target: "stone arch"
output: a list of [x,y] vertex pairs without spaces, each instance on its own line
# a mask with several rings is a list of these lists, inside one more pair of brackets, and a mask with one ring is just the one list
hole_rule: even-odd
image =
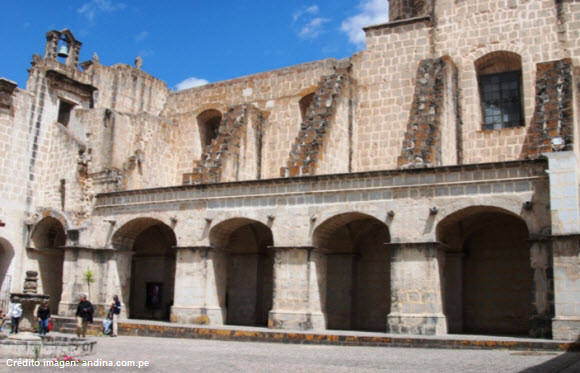
[[[525,223],[528,231],[532,235],[540,235],[545,233],[545,227],[550,225],[549,217],[540,219],[537,215],[526,213],[524,205],[525,200],[519,197],[509,196],[498,197],[490,198],[487,204],[472,205],[470,200],[461,200],[455,201],[450,205],[443,206],[437,215],[436,228],[433,232],[430,238],[439,241],[442,232],[446,226],[459,219],[463,216],[467,216],[474,211],[486,211],[504,213],[523,220]],[[539,203],[532,198],[532,203]]]
[[5,313],[8,308],[9,302],[9,294],[11,289],[11,285],[13,280],[12,276],[8,275],[8,272],[14,256],[14,249],[10,242],[4,238],[0,237],[0,310],[4,310]]
[[220,306],[226,309],[226,324],[239,325],[266,326],[268,319],[268,312],[272,309],[273,279],[273,255],[268,248],[274,244],[272,232],[267,226],[258,221],[246,218],[232,218],[219,223],[210,230],[209,238],[211,246],[223,252],[224,264],[215,267],[216,279],[221,277],[224,281],[217,281],[218,297],[221,301]]
[[37,261],[40,285],[43,293],[50,296],[49,306],[53,314],[57,314],[62,292],[64,255],[63,248],[66,243],[66,237],[65,226],[63,223],[64,218],[60,215],[44,214],[44,217],[36,223],[31,233],[30,240],[31,250],[28,254]]
[[308,110],[311,106],[315,95],[315,92],[311,92],[303,96],[299,101],[299,105],[301,116],[302,123],[303,122],[305,122],[307,118],[306,118]]
[[482,56],[474,61],[478,84],[483,126],[484,130],[520,127],[524,125],[523,106],[523,99],[522,60],[519,54],[507,51],[495,51]]
[[197,115],[196,119],[198,127],[200,142],[201,151],[202,155],[207,146],[211,145],[212,140],[216,139],[218,135],[219,131],[219,127],[222,119],[222,114],[219,110],[215,109],[208,109]]
[[446,263],[444,271],[444,308],[450,333],[495,334],[528,334],[529,320],[533,312],[533,288],[528,239],[529,233],[526,223],[520,216],[502,208],[487,206],[472,206],[455,212],[438,223],[436,231],[438,240],[446,246]]
[[[497,57],[510,55],[519,57],[521,62],[520,66],[521,82],[521,96],[522,118],[523,124],[519,127],[515,127],[515,130],[520,131],[527,121],[531,120],[534,110],[535,98],[533,94],[523,94],[529,92],[534,92],[534,78],[535,64],[527,49],[523,45],[499,43],[497,44],[489,44],[470,53],[464,56],[460,77],[460,81],[478,81],[479,74],[476,65],[476,61],[481,62],[493,56]],[[471,112],[467,107],[472,107],[471,117],[470,121],[463,122],[466,124],[472,123],[472,130],[480,131],[482,127],[483,119],[481,105],[481,96],[479,86],[467,86],[463,88],[463,104],[464,112]],[[501,66],[501,57],[499,60]]]
[[174,247],[178,244],[173,229],[158,219],[145,217],[134,219],[126,223],[115,232],[112,239],[113,247],[120,250],[133,251],[130,268],[125,269],[131,272],[130,285],[124,284],[121,280],[121,301],[128,305],[128,317],[140,319],[168,320],[173,302],[175,278],[175,271],[176,261]]
[[384,244],[391,241],[388,225],[376,218],[360,212],[350,212],[333,216],[323,222],[313,231],[313,244],[327,252],[326,287],[326,307],[325,311],[328,329],[347,329],[385,331],[386,326],[386,318],[390,310],[390,251]]

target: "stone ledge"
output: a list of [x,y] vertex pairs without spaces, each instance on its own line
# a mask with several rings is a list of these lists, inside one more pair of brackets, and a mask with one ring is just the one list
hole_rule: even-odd
[[[177,338],[193,338],[218,340],[304,344],[389,347],[443,348],[448,349],[477,349],[527,351],[533,350],[556,351],[580,351],[580,342],[569,342],[542,340],[534,341],[529,339],[507,338],[495,338],[487,336],[447,336],[443,338],[430,336],[394,336],[383,333],[345,332],[334,331],[320,332],[309,332],[274,330],[263,328],[239,327],[221,328],[201,327],[186,325],[173,325],[168,323],[154,322],[121,322],[119,324],[119,335]],[[53,319],[57,331],[73,333],[70,329],[70,325],[74,325],[74,319],[68,319],[60,317]],[[91,334],[98,334],[97,320],[91,327]]]

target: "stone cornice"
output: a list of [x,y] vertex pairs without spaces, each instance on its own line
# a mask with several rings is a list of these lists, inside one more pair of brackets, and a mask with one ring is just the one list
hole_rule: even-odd
[[296,199],[299,203],[316,204],[325,203],[354,202],[364,200],[411,198],[419,192],[434,197],[452,197],[464,195],[487,194],[497,192],[496,187],[501,189],[500,193],[529,191],[532,183],[547,179],[547,161],[543,159],[533,160],[399,170],[391,170],[273,179],[169,187],[106,193],[97,195],[96,209],[111,208],[126,208],[130,206],[161,206],[168,203],[202,203],[214,208],[221,203],[227,203],[232,207],[249,206],[256,200],[256,206],[274,206],[287,202],[277,200],[284,197],[290,205]]

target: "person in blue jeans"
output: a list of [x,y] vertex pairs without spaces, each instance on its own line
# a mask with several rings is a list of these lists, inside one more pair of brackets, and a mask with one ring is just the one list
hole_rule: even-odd
[[111,336],[113,337],[117,337],[118,329],[118,320],[121,310],[121,304],[119,299],[117,295],[113,295],[113,304],[111,305],[112,317],[113,315],[112,331]]
[[49,321],[51,316],[50,314],[50,310],[47,302],[45,302],[38,308],[37,313],[37,314],[39,325],[39,335],[41,336],[46,335],[47,331],[48,333],[48,329]]

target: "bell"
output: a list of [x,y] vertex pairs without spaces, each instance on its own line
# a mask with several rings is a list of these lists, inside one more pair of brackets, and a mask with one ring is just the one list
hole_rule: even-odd
[[59,48],[58,53],[58,57],[62,57],[64,58],[68,57],[68,49],[66,45],[63,45]]

